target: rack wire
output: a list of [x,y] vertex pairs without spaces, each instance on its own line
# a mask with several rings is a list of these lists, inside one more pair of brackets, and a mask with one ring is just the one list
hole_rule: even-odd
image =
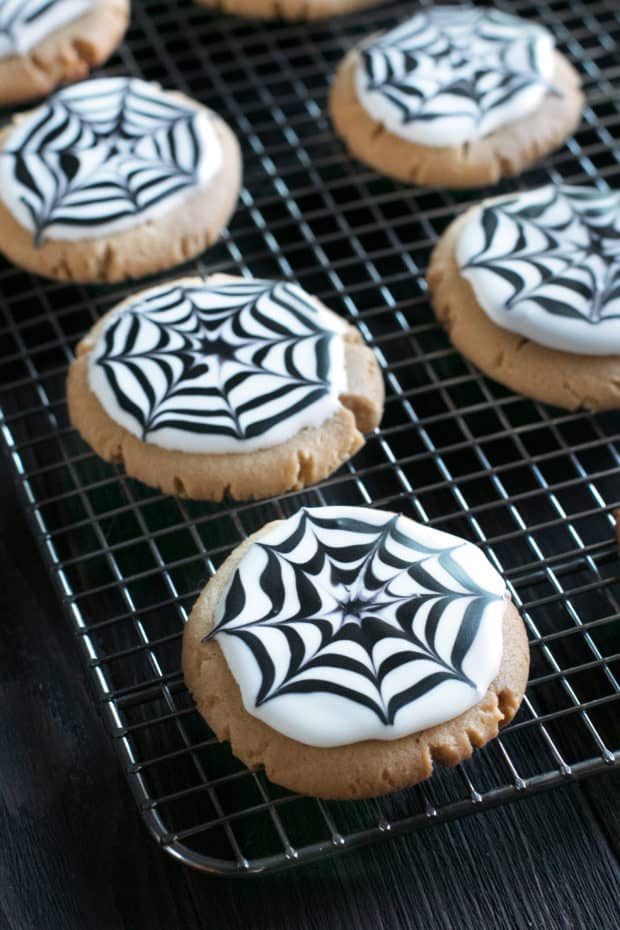
[[[265,502],[216,505],[163,497],[98,460],[69,426],[63,384],[75,343],[100,315],[131,291],[130,286],[90,287],[52,283],[0,263],[3,433],[23,502],[68,616],[80,639],[97,700],[144,820],[163,848],[184,862],[213,873],[244,874],[267,872],[487,808],[619,764],[620,582],[614,511],[618,501],[619,416],[561,412],[516,395],[483,377],[451,347],[428,304],[423,274],[434,242],[457,213],[486,193],[407,188],[379,176],[348,157],[326,117],[326,90],[337,63],[349,47],[370,31],[388,28],[411,11],[410,4],[392,4],[316,24],[261,23],[211,14],[188,1],[135,4],[128,39],[106,72],[135,74],[181,89],[219,111],[235,130],[243,147],[245,182],[238,210],[220,243],[188,267],[202,272],[223,271],[294,279],[360,328],[382,364],[388,395],[383,423],[352,462],[318,487]],[[394,509],[478,543],[504,575],[528,627],[532,659],[531,681],[519,717],[498,739],[455,770],[438,770],[427,784],[369,802],[328,803],[293,795],[269,783],[262,772],[249,772],[215,739],[194,708],[180,674],[180,641],[184,622],[199,590],[235,545],[265,522],[305,506],[338,502]],[[620,9],[615,1],[515,0],[504,8],[547,24],[582,75],[588,100],[580,130],[556,154],[498,190],[524,189],[550,180],[611,186],[620,182]]]

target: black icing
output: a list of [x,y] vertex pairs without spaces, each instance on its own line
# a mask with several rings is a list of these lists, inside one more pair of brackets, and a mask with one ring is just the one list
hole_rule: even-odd
[[[323,326],[315,307],[298,287],[283,282],[253,281],[206,286],[178,286],[157,290],[118,315],[103,335],[103,349],[94,363],[103,370],[118,405],[133,418],[144,441],[166,427],[197,434],[229,436],[241,440],[261,436],[277,424],[306,409],[329,393],[330,344],[335,334]],[[158,332],[154,351],[143,352],[137,343],[143,324]],[[131,372],[140,385],[128,393],[119,379],[123,372]],[[210,368],[216,376],[216,383],[207,389],[196,382]],[[145,362],[156,364],[161,374],[161,384],[149,377]],[[202,401],[199,410],[190,410],[188,402],[200,395]],[[306,347],[302,368],[296,356],[298,347]],[[270,376],[269,390],[265,393],[262,383],[266,374]],[[181,361],[180,375],[170,364],[173,359]],[[284,322],[273,315],[277,309],[282,310]],[[272,358],[270,351],[282,349]],[[243,399],[238,392],[246,387]]]
[[[301,510],[299,523],[289,537],[279,545],[259,543],[267,559],[265,571],[254,582],[269,599],[269,607],[261,618],[241,625],[234,624],[247,602],[251,602],[253,591],[245,586],[240,571],[235,572],[226,597],[222,619],[204,641],[224,634],[240,638],[250,649],[260,669],[262,682],[254,700],[257,707],[281,695],[322,692],[336,694],[371,709],[385,725],[392,724],[399,709],[421,697],[448,680],[475,687],[462,668],[476,637],[486,608],[499,597],[480,587],[453,555],[462,542],[451,548],[432,548],[400,529],[397,515],[387,515],[384,524],[367,523],[358,518],[322,516],[320,510]],[[432,662],[432,670],[399,693],[386,693],[385,681],[391,670],[411,661]],[[288,667],[282,680],[261,637],[261,629],[275,625],[286,638],[289,651]],[[449,655],[441,655],[436,642],[438,629],[447,608],[453,608],[458,630]],[[321,676],[328,668],[357,673],[364,678],[364,688],[354,689]],[[360,535],[359,544],[322,543],[317,537],[324,530],[341,530]],[[377,666],[372,659],[373,649],[384,637],[398,642],[398,648]],[[290,554],[307,534],[315,538],[313,555],[302,564]],[[416,583],[417,595],[400,597],[393,591],[396,579],[404,572]],[[326,611],[322,586],[326,568],[330,583],[343,593],[333,607]],[[300,624],[311,624],[320,636],[320,646],[313,652],[300,636]],[[296,611],[284,603],[291,592],[289,569],[293,569],[295,590],[300,606]],[[364,649],[370,661],[363,663],[351,655],[352,643]],[[410,551],[411,559],[404,559],[395,549],[395,543]],[[420,611],[430,608],[423,624],[415,623]],[[437,566],[443,579],[450,578],[449,584],[437,578]],[[311,669],[311,676],[300,676]]]
[[99,226],[136,216],[198,183],[198,169],[205,150],[195,124],[198,111],[179,102],[157,88],[131,78],[112,78],[82,83],[58,92],[42,104],[36,120],[15,149],[8,145],[2,156],[14,159],[13,175],[20,191],[20,200],[27,210],[34,228],[36,244],[40,244],[49,228],[56,223],[93,232]]
[[16,53],[19,47],[18,34],[21,27],[30,25],[46,15],[54,6],[62,4],[63,0],[16,0],[12,3],[0,2],[0,35],[5,35]]
[[[537,35],[528,23],[499,11],[464,6],[460,7],[439,7],[418,13],[399,27],[376,40],[361,51],[366,90],[380,93],[400,112],[402,123],[425,122],[464,115],[471,119],[474,103],[478,122],[489,112],[505,105],[532,86],[547,86],[540,73],[536,50]],[[473,39],[483,39],[488,45],[488,55],[481,59],[472,43]],[[450,77],[444,79],[434,66],[450,65]],[[515,56],[515,28],[522,51],[517,60]]]
[[[541,189],[539,201],[525,205],[520,195],[484,206],[480,217],[484,240],[481,250],[463,266],[461,270],[482,269],[498,276],[510,285],[512,293],[505,305],[506,312],[515,311],[523,301],[534,301],[541,311],[557,316],[576,319],[595,325],[606,320],[620,318],[620,313],[611,310],[612,302],[620,301],[620,195],[587,188],[559,186]],[[509,223],[515,234],[508,251],[500,249],[496,240],[500,228]],[[533,269],[530,281],[526,274],[527,264]]]

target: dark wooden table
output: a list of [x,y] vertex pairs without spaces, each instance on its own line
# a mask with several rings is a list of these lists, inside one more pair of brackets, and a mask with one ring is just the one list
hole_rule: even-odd
[[15,496],[6,462],[0,457],[2,628],[0,647],[0,930],[193,930],[206,927],[215,930],[339,930],[422,928],[426,930],[518,930],[537,927],[546,930],[618,930],[620,925],[620,777],[609,774],[410,837],[269,878],[221,880],[192,872],[159,850],[143,826],[95,708],[72,634],[64,619]]

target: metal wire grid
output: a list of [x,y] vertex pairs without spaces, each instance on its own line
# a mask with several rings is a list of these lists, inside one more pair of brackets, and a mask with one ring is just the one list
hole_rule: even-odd
[[[128,287],[90,288],[46,282],[4,264],[0,268],[4,435],[24,502],[67,612],[81,639],[100,706],[146,824],[167,850],[185,862],[211,872],[245,874],[278,868],[466,814],[620,762],[617,716],[620,630],[617,549],[613,513],[617,498],[619,417],[552,411],[485,380],[452,349],[428,307],[423,276],[431,247],[455,214],[482,194],[404,189],[347,158],[325,115],[327,83],[341,55],[363,34],[388,27],[410,11],[409,5],[391,5],[318,25],[263,24],[210,15],[187,2],[136,5],[128,40],[107,73],[133,73],[182,89],[223,113],[244,146],[245,186],[228,234],[192,268],[293,278],[360,327],[382,364],[388,392],[384,422],[355,459],[318,488],[262,503],[212,505],[164,498],[95,458],[69,427],[64,399],[64,376],[75,342],[103,312],[131,291]],[[533,675],[518,719],[500,738],[458,769],[438,771],[428,783],[387,798],[346,804],[298,798],[244,768],[210,735],[183,686],[179,665],[181,629],[198,590],[236,544],[269,519],[288,515],[301,506],[338,502],[393,508],[479,543],[505,577],[529,628]],[[582,127],[560,152],[501,190],[530,187],[550,180],[618,185],[620,148],[615,136],[620,125],[620,12],[615,2],[517,2],[504,7],[548,24],[583,75],[588,101]]]

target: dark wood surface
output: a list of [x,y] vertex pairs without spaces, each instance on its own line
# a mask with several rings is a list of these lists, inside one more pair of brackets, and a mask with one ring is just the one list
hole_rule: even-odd
[[169,858],[151,839],[141,821],[93,703],[75,641],[52,590],[13,491],[7,464],[0,458],[2,629],[0,646],[0,930],[195,930],[202,927],[217,930],[316,930],[400,930],[405,927],[432,930],[518,930],[537,927],[546,930],[617,930],[620,926],[620,778],[612,773],[426,832],[270,878],[224,880],[196,874]]

